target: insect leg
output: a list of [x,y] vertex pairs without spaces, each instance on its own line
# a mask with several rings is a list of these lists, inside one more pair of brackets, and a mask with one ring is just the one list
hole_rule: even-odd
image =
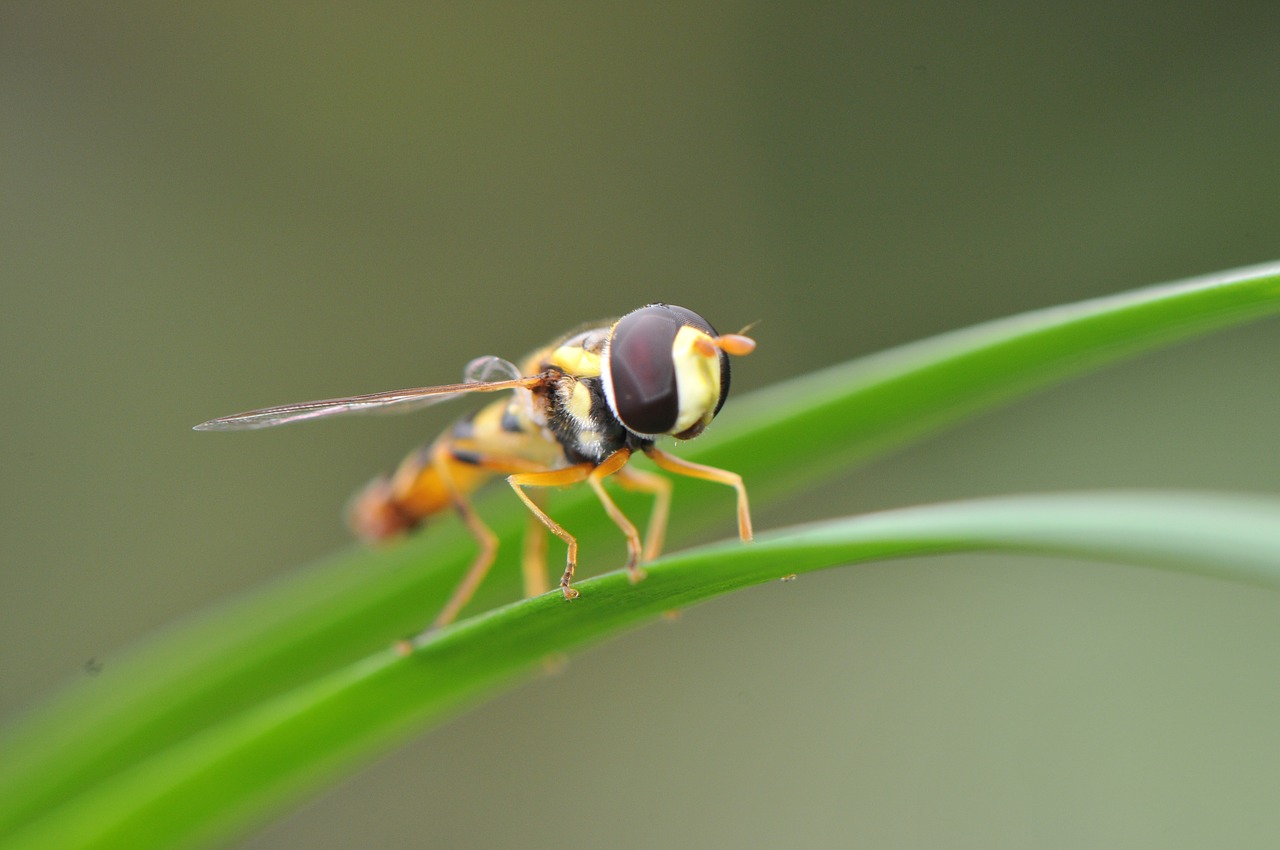
[[547,541],[547,529],[535,515],[529,514],[523,541],[522,556],[522,568],[525,598],[531,598],[547,592],[547,574],[546,563]]
[[[465,494],[454,479],[453,468],[462,462],[446,441],[442,441],[432,453],[432,465],[448,493],[451,503],[480,547],[480,551],[433,623],[433,629],[450,624],[471,598],[485,577],[496,556],[498,545],[497,537],[478,515]],[[516,458],[476,455],[468,455],[465,463],[494,473],[543,469],[538,465]]]
[[570,585],[576,565],[577,555],[577,540],[568,532],[545,513],[523,489],[527,486],[541,487],[562,486],[583,482],[596,466],[590,463],[580,463],[560,469],[534,472],[521,472],[508,476],[507,481],[534,516],[549,530],[567,544],[568,549],[566,569],[560,581],[561,590],[566,599],[576,598],[579,594]]
[[659,467],[675,474],[721,483],[734,487],[737,493],[738,501],[737,509],[740,538],[744,541],[750,541],[753,536],[747,493],[740,475],[729,471],[691,462],[666,453],[653,446],[647,446],[645,452]]
[[588,477],[588,482],[599,499],[610,517],[626,537],[628,546],[628,559],[626,565],[632,584],[641,580],[645,577],[638,565],[642,554],[642,547],[639,535],[635,527],[619,509],[604,489],[603,479],[623,469],[630,457],[632,450],[624,448],[614,453],[592,471]]
[[462,608],[470,599],[490,568],[497,553],[498,541],[496,536],[476,513],[469,500],[456,485],[450,470],[451,463],[455,462],[446,445],[442,444],[433,454],[433,466],[448,492],[453,506],[480,547],[479,552],[433,623],[433,628],[440,628],[452,622]]
[[659,556],[663,547],[668,520],[672,488],[670,480],[665,477],[628,466],[618,471],[614,478],[624,489],[651,494],[655,498],[647,528],[643,551],[643,561],[651,561]]

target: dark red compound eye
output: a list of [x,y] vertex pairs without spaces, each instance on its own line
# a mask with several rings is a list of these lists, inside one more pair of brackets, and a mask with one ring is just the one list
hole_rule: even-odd
[[[615,326],[610,342],[609,369],[616,415],[626,428],[636,433],[653,435],[669,433],[680,417],[679,395],[672,350],[676,335],[687,324],[712,335],[716,333],[703,318],[685,308],[656,304],[647,306],[626,315]],[[727,385],[727,359],[722,355],[722,385],[721,404]]]
[[675,425],[679,411],[678,391],[672,353],[675,336],[683,324],[683,317],[661,305],[651,305],[627,314],[615,326],[610,342],[609,365],[616,413],[623,424],[631,431],[643,434],[662,434]]

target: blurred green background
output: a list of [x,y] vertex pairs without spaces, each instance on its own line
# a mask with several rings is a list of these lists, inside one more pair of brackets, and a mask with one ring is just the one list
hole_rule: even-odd
[[[194,422],[254,406],[453,380],[476,354],[518,355],[572,325],[660,299],[691,306],[728,331],[758,319],[759,352],[735,366],[735,393],[908,340],[1008,313],[1280,257],[1280,17],[1271,3],[944,7],[924,3],[742,4],[8,4],[0,14],[0,262],[4,419],[0,554],[0,718],[13,716],[70,677],[107,674],[121,648],[184,616],[347,544],[338,513],[349,492],[449,422],[458,409],[241,435],[193,434]],[[1280,596],[1252,588],[1111,566],[975,556],[847,569],[737,595],[613,643],[422,738],[246,842],[247,848],[434,847],[1274,847],[1280,840]],[[924,501],[1033,490],[1164,486],[1280,492],[1276,323],[1272,321],[1159,353],[1008,407],[832,483],[808,500],[756,508],[758,527]]]

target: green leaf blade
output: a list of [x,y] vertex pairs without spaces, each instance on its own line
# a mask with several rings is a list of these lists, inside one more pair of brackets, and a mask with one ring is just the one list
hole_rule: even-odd
[[268,807],[282,803],[364,761],[423,725],[438,721],[462,704],[536,669],[541,660],[612,636],[663,613],[786,575],[869,561],[968,551],[1008,551],[1160,566],[1212,577],[1280,587],[1280,502],[1273,500],[1163,494],[1060,494],[979,500],[904,509],[805,526],[767,535],[753,545],[721,542],[653,563],[648,580],[635,587],[619,572],[582,582],[583,598],[568,604],[555,593],[506,606],[436,633],[407,658],[387,649],[265,702],[159,754],[62,808],[0,846],[10,850],[40,848],[166,847],[222,837],[253,822]]

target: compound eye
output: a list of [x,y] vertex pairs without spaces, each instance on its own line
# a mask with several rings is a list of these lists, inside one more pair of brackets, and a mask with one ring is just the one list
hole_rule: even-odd
[[685,317],[663,305],[651,305],[627,314],[614,327],[609,347],[608,366],[615,414],[626,428],[638,434],[653,435],[666,433],[675,426],[679,413],[679,396],[672,350],[676,335],[685,323]]

